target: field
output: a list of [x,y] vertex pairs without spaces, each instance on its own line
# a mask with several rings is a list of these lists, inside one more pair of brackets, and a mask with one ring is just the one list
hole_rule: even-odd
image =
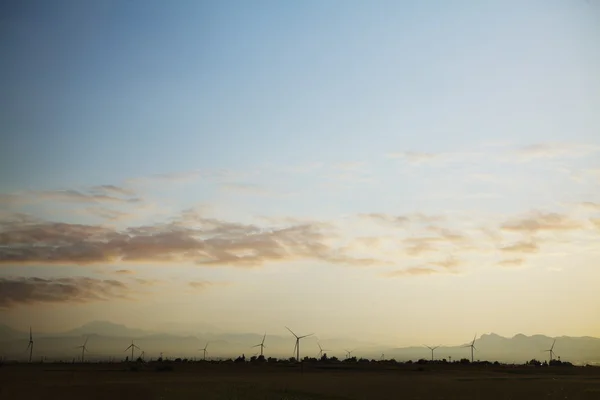
[[173,370],[158,371],[156,365],[145,365],[136,370],[125,364],[17,364],[0,366],[0,399],[7,399],[149,399],[235,399],[264,400],[285,399],[289,400],[330,399],[522,399],[600,399],[600,368],[553,368],[446,366],[426,366],[374,367],[344,366],[340,368],[320,368],[308,365],[302,371],[295,365],[212,364],[172,364]]

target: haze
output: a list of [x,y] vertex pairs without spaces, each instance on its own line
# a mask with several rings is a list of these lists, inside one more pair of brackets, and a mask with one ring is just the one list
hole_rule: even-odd
[[135,328],[165,332],[192,331],[207,324],[222,332],[287,335],[286,325],[298,332],[400,346],[467,343],[476,333],[600,336],[598,284],[600,253],[600,9],[586,1],[429,1],[177,2],[137,1],[10,1],[0,5],[0,256],[0,321],[20,331],[64,332],[94,320],[105,320]]

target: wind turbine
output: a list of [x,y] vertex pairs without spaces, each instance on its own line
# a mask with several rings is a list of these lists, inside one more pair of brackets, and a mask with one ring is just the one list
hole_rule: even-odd
[[26,350],[26,351],[29,350],[29,363],[33,362],[32,361],[33,345],[34,344],[32,336],[32,330],[30,326],[30,336],[27,349]]
[[82,346],[78,346],[75,348],[80,348],[82,349],[82,353],[81,358],[82,364],[84,361],[84,355],[87,350],[87,344],[89,337],[86,337],[84,344]]
[[328,351],[332,351],[328,349],[323,349],[318,341],[317,343],[320,350],[319,351],[319,356],[317,357],[322,358],[324,352]]
[[550,359],[549,361],[550,363],[553,359],[554,354],[555,354],[553,350],[556,340],[555,338],[550,349],[542,351],[545,352],[549,352]]
[[474,344],[476,340],[476,336],[478,335],[475,335],[473,341],[469,344],[461,347],[465,348],[470,347],[471,349],[471,361],[473,364],[474,360],[474,350],[477,350]]
[[131,360],[133,363],[134,359],[134,349],[142,350],[136,345],[135,346],[133,339],[131,345],[126,348],[125,351],[129,350],[131,347]]
[[204,348],[200,349],[199,350],[199,351],[203,351],[203,360],[205,361],[206,359],[207,349],[209,342],[207,342]]
[[431,350],[431,361],[434,361],[434,350],[438,348],[439,347],[440,347],[439,345],[434,347],[429,347],[431,346],[423,345],[426,347]]
[[266,333],[265,333],[261,342],[261,343],[251,347],[260,347],[260,356],[263,356],[263,349],[267,346],[264,346],[264,342],[266,337]]
[[286,326],[286,330],[287,329],[295,336],[296,340],[294,351],[296,352],[296,361],[299,362],[300,362],[300,354],[299,350],[300,344],[300,339],[313,335],[315,333],[313,333],[306,335],[300,336],[296,335],[293,331]]
[[347,359],[350,359],[351,357],[352,352],[356,350],[356,349],[351,350],[343,349],[345,350],[347,355]]

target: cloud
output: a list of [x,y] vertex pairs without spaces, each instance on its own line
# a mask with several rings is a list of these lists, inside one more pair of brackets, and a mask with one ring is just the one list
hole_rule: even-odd
[[68,278],[45,279],[34,277],[17,277],[15,278],[0,278],[0,308],[7,308],[21,304],[48,303],[61,303],[70,302],[83,303],[127,297],[128,289],[126,285],[121,282],[113,280],[102,280],[82,277]]
[[577,230],[582,228],[583,224],[578,221],[572,220],[566,216],[556,213],[550,213],[536,212],[527,217],[518,219],[517,219],[504,223],[501,227],[503,230],[516,232],[529,233],[535,233],[539,231],[564,231]]
[[524,259],[520,258],[514,258],[510,259],[505,259],[498,262],[497,265],[507,267],[517,266],[521,266],[524,262]]
[[600,146],[594,145],[573,144],[565,143],[538,143],[529,145],[523,146],[515,150],[515,154],[520,160],[527,161],[535,159],[563,158],[572,157],[582,157],[600,150]]
[[116,274],[125,275],[131,275],[135,274],[135,271],[124,269],[120,269],[115,271]]
[[[381,213],[362,213],[357,215],[360,218],[369,220],[376,222],[387,224],[398,225],[404,225],[409,222],[425,224],[444,221],[445,217],[437,215],[428,215],[421,213],[414,213],[403,215],[393,215]],[[435,230],[435,227],[431,228]]]
[[476,151],[452,152],[436,153],[406,151],[401,152],[389,153],[385,157],[395,159],[401,159],[410,164],[418,165],[425,164],[434,164],[457,163],[472,162],[484,156],[484,152]]
[[392,271],[384,274],[384,276],[389,277],[418,276],[430,275],[437,274],[449,274],[447,273],[455,274],[457,271],[457,267],[461,264],[458,260],[453,257],[449,257],[445,260],[436,262],[429,263],[430,265],[443,268],[441,270],[436,268],[432,268],[428,266],[424,266],[414,267]]
[[142,200],[139,198],[123,198],[105,194],[100,194],[86,193],[74,190],[52,190],[48,191],[44,191],[30,192],[30,194],[38,199],[47,200],[67,202],[90,203],[137,203]]
[[260,195],[270,195],[274,194],[274,193],[265,188],[260,185],[247,183],[223,183],[218,186],[223,189],[234,192],[243,194]]
[[503,247],[500,250],[504,252],[530,253],[534,253],[539,251],[539,247],[536,243],[532,242],[519,242]]
[[600,218],[594,218],[590,219],[590,220],[595,227],[600,230]]
[[425,253],[438,251],[438,248],[434,247],[434,243],[439,243],[441,239],[436,237],[418,237],[414,238],[409,238],[402,241],[407,245],[406,250],[407,254],[414,256],[419,256]]
[[142,201],[140,197],[130,197],[126,198],[116,196],[112,194],[107,194],[106,191],[100,193],[97,188],[93,191],[88,192],[73,190],[56,190],[34,191],[27,191],[18,193],[6,194],[0,195],[0,204],[10,205],[14,205],[34,203],[42,201],[49,201],[73,203],[103,203],[126,204],[138,203]]
[[91,215],[110,221],[117,221],[125,219],[132,217],[132,214],[116,210],[103,207],[89,207],[84,209],[85,212]]
[[367,213],[365,214],[359,214],[359,217],[372,220],[378,222],[382,222],[395,225],[403,225],[411,220],[406,216],[394,216],[386,214],[378,213]]
[[393,271],[384,274],[384,276],[392,278],[394,277],[413,276],[418,276],[438,274],[440,273],[440,271],[432,268],[418,267],[411,268]]
[[95,186],[91,188],[92,192],[108,194],[117,195],[115,196],[135,197],[136,195],[134,191],[121,187],[113,185],[98,185],[100,186]]
[[280,227],[265,227],[217,220],[187,213],[182,218],[171,223],[146,226],[132,227],[122,230],[99,226],[50,222],[0,223],[0,264],[34,263],[79,265],[118,262],[192,262],[198,265],[229,265],[250,267],[263,265],[268,262],[310,259],[328,262],[355,265],[366,265],[378,263],[377,259],[354,257],[328,244],[337,235],[327,230],[327,224],[309,223]]
[[588,202],[583,202],[579,205],[585,209],[593,211],[599,211],[600,213],[600,203]]
[[154,279],[147,279],[137,278],[136,277],[135,282],[143,286],[154,286],[159,285],[163,283],[163,281]]
[[436,266],[441,267],[449,271],[456,271],[457,269],[461,264],[461,262],[457,259],[454,257],[450,256],[444,260],[435,262],[431,262],[430,264]]
[[242,174],[238,174],[226,169],[218,169],[214,170],[197,170],[183,171],[167,173],[155,174],[147,176],[128,179],[126,183],[130,185],[138,185],[169,184],[186,183],[193,182],[200,179],[218,181],[225,179],[239,178]]
[[214,282],[203,280],[199,281],[194,281],[188,282],[188,285],[192,287],[193,289],[202,290],[208,289],[212,287],[223,286],[228,286],[230,282]]

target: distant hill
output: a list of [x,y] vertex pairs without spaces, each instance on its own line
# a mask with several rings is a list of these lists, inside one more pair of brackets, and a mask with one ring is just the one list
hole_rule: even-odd
[[94,321],[85,324],[82,326],[58,335],[61,336],[78,336],[91,335],[121,337],[129,337],[134,338],[148,335],[151,333],[140,329],[135,329],[129,328],[124,325],[114,323],[106,321]]
[[26,333],[17,331],[6,325],[0,324],[0,341],[7,340],[16,339],[25,335],[25,334]]
[[[232,333],[218,332],[190,334],[178,334],[147,331],[105,321],[93,321],[82,326],[62,333],[44,334],[34,330],[35,352],[34,358],[43,357],[66,360],[77,359],[80,354],[76,347],[82,344],[83,336],[89,336],[87,360],[105,360],[109,358],[122,359],[131,354],[125,350],[133,340],[144,351],[147,358],[158,357],[162,352],[165,357],[199,358],[202,353],[198,351],[208,343],[208,358],[227,358],[245,354],[248,358],[260,350],[254,346],[262,340],[262,334],[250,333]],[[543,350],[550,348],[554,339],[543,335],[528,336],[519,334],[509,339],[492,333],[481,335],[475,342],[475,360],[482,360],[520,363],[533,359],[548,360],[548,353]],[[394,348],[348,339],[339,338],[322,341],[322,347],[330,349],[328,356],[345,357],[345,349],[355,349],[352,356],[379,359],[383,352],[387,360],[393,358],[399,361],[426,359],[432,358],[430,350],[422,346]],[[577,364],[600,363],[600,339],[591,337],[563,337],[556,337],[555,354],[563,360]],[[20,332],[5,325],[0,325],[0,355],[13,359],[25,359],[29,332]],[[267,333],[265,355],[281,358],[291,357],[295,339],[287,334],[273,335]],[[436,359],[470,359],[470,349],[459,346],[441,346],[433,352]],[[302,340],[301,355],[315,357],[318,352],[318,336],[312,336]],[[189,331],[196,327],[180,327],[179,331]]]
[[[528,336],[521,334],[508,338],[493,333],[480,336],[475,342],[476,350],[473,357],[477,360],[491,360],[510,363],[527,361],[532,359],[547,360],[549,355],[545,350],[549,349],[556,338],[554,350],[556,357],[560,357],[565,361],[569,361],[580,364],[600,361],[600,339],[591,337],[569,337],[565,336],[554,338],[542,335],[536,335]],[[396,348],[389,351],[390,355],[398,359],[431,358],[431,351],[424,347],[411,347],[407,348]],[[435,350],[434,354],[436,359],[451,358],[455,360],[465,358],[470,359],[471,355],[469,348],[465,348],[460,346],[442,346]]]

